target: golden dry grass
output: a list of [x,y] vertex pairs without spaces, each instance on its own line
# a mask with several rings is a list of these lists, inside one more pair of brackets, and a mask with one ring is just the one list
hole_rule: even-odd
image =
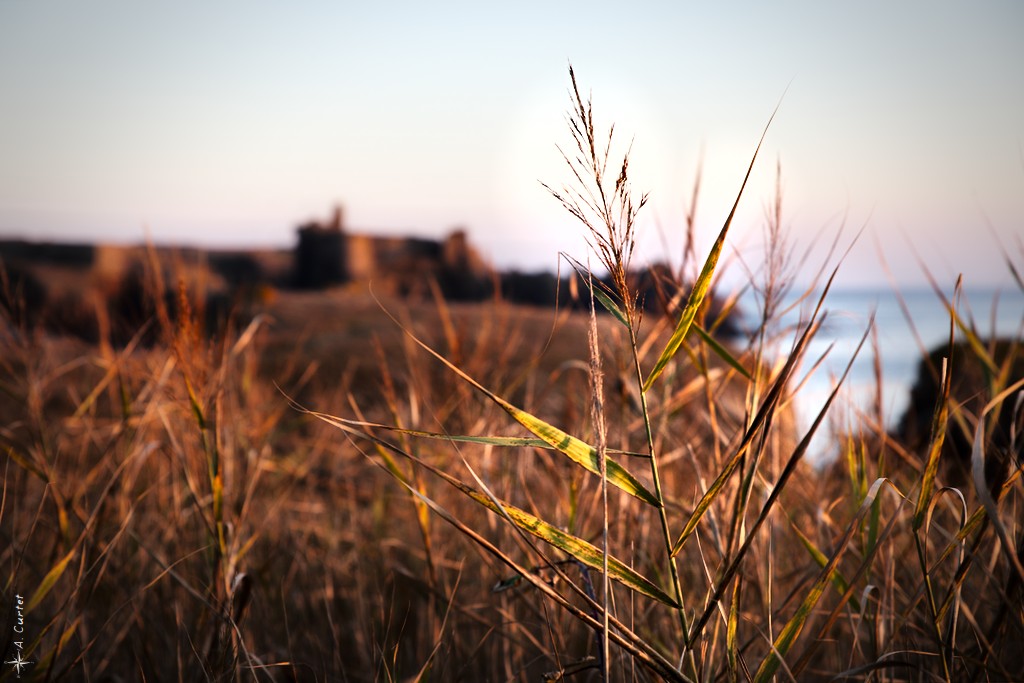
[[[156,344],[86,345],[4,319],[0,327],[1,560],[3,605],[24,601],[24,641],[4,633],[4,659],[23,654],[32,663],[25,676],[39,680],[641,680],[1020,680],[1024,671],[1020,508],[1020,379],[1012,371],[1020,340],[997,358],[976,338],[966,349],[981,367],[981,402],[940,390],[928,439],[901,445],[867,416],[834,445],[838,466],[819,474],[803,463],[807,444],[787,406],[802,345],[774,355],[775,309],[790,282],[776,211],[765,269],[750,281],[763,295],[765,319],[745,343],[716,348],[698,329],[718,259],[713,250],[690,297],[644,318],[627,276],[633,216],[643,203],[629,200],[626,162],[610,173],[574,82],[577,143],[600,187],[604,177],[614,191],[566,194],[613,276],[597,303],[613,312],[600,318],[493,303],[470,305],[374,299],[368,292],[283,293],[233,323],[205,330],[184,286],[174,316],[159,295],[147,328]],[[949,428],[973,435],[974,473],[994,457],[1006,464],[997,480],[950,482],[938,460]],[[990,430],[997,410],[1018,429]],[[820,330],[813,318],[800,329],[803,344]]]

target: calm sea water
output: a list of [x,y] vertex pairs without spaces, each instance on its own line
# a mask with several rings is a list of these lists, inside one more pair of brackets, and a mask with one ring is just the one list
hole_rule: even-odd
[[[797,410],[804,429],[809,426],[853,355],[874,313],[882,375],[883,414],[887,427],[895,426],[906,408],[921,356],[921,346],[929,350],[949,339],[950,316],[938,295],[930,289],[900,291],[899,295],[892,289],[866,290],[831,291],[824,306],[828,312],[825,325],[809,348],[800,377],[809,377],[797,396]],[[967,290],[962,293],[957,313],[983,337],[998,335],[1020,337],[1024,332],[1024,293],[1018,287],[999,290]],[[830,411],[830,427],[816,438],[810,457],[818,463],[832,458],[832,429],[855,420],[858,410],[870,410],[876,390],[874,367],[875,350],[869,339],[856,359],[839,398]],[[793,323],[810,315],[814,301],[786,315],[784,322]],[[831,344],[831,349],[822,365],[808,376],[815,359],[823,355]],[[756,311],[753,298],[744,302],[744,311]],[[900,295],[909,311],[910,322],[899,304]],[[791,336],[778,350],[784,352],[791,342]],[[951,292],[945,292],[946,299],[951,299]]]

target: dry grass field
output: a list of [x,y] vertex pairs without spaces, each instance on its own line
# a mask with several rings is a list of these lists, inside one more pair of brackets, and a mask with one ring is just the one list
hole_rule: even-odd
[[[497,301],[474,305],[373,298],[366,290],[285,293],[214,327],[205,326],[199,303],[183,295],[172,314],[152,283],[152,316],[126,344],[88,343],[47,333],[6,314],[0,328],[0,591],[7,621],[0,638],[5,662],[28,660],[20,679],[103,681],[340,681],[735,680],[1010,681],[1024,678],[1021,525],[1020,339],[995,348],[955,320],[968,349],[950,365],[940,363],[928,436],[908,445],[885,433],[877,416],[866,416],[835,444],[836,466],[819,473],[804,463],[810,434],[797,432],[790,403],[808,342],[820,329],[820,313],[801,322],[794,346],[781,347],[778,304],[790,278],[783,258],[772,252],[751,282],[762,303],[759,328],[725,346],[712,341],[715,322],[702,316],[732,216],[681,298],[666,302],[663,314],[643,313],[627,278],[635,216],[644,203],[630,195],[626,163],[609,160],[586,103],[577,92],[570,118],[574,145],[569,163],[583,186],[554,192],[585,228],[612,285],[594,290],[595,315],[518,307]],[[971,444],[972,477],[955,482],[946,476],[944,441],[953,434]],[[951,379],[970,363],[982,368],[970,402],[950,393]],[[19,669],[7,663],[0,680],[16,680]]]
[[[543,614],[521,587],[493,594],[492,587],[516,574],[486,558],[441,522],[424,516],[363,446],[295,409],[291,400],[321,410],[432,431],[530,436],[414,347],[383,306],[489,386],[567,429],[587,430],[587,315],[497,304],[411,304],[340,291],[321,293],[283,293],[247,327],[201,335],[184,321],[170,322],[158,345],[106,349],[75,340],[7,327],[3,342],[4,541],[8,589],[29,598],[35,675],[95,679],[118,671],[155,679],[221,674],[278,678],[367,680],[416,669],[431,661],[435,676],[474,679],[558,669],[538,631],[548,618],[559,622],[557,631],[589,648],[587,635],[558,613]],[[582,532],[595,515],[591,481],[548,452],[530,445],[514,449],[430,441],[413,447],[417,456],[464,473],[463,457],[495,490],[520,491],[540,512]],[[682,449],[707,431],[697,424],[676,435],[669,480],[694,484]],[[636,432],[636,415],[626,395],[613,403],[627,429]],[[692,378],[669,419],[681,422],[682,403],[706,392]],[[470,517],[472,505],[442,490],[434,495]],[[609,315],[598,322],[609,338],[621,337]],[[492,536],[506,545],[516,538],[492,523]],[[625,516],[617,532],[629,536],[639,531]],[[622,383],[609,376],[610,397]]]

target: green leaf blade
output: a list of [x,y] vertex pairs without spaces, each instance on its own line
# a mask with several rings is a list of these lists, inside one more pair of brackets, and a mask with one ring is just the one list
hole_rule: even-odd
[[[600,475],[599,459],[595,448],[528,413],[519,409],[487,391],[487,395],[538,438],[451,435],[399,428],[379,424],[356,421],[313,411],[304,411],[322,420],[341,428],[362,429],[369,427],[417,437],[456,442],[473,443],[503,447],[524,447],[547,448],[558,450],[592,473]],[[658,499],[624,467],[615,461],[607,459],[607,475],[610,483],[624,491],[655,507],[660,505]],[[642,454],[609,449],[609,452],[642,457]]]
[[739,203],[751,174],[756,159],[775,113],[773,112],[752,157],[745,176],[731,210],[717,238],[691,291],[687,304],[671,337],[644,384],[643,391],[647,393],[680,348],[708,292],[730,227],[735,215]]
[[24,610],[28,612],[35,608],[46,596],[61,577],[75,554],[75,550],[73,548],[69,553],[60,560],[47,574],[29,600]]
[[745,367],[733,355],[708,332],[700,324],[694,324],[694,328],[697,333],[711,348],[713,352],[717,355],[731,367],[741,374],[745,378],[752,381],[752,377]]
[[[578,464],[594,474],[600,475],[600,464],[597,450],[585,442],[532,415],[513,406],[498,397],[493,398],[518,422],[542,440]],[[645,487],[626,469],[610,459],[606,459],[606,472],[609,483],[652,506],[661,507],[661,501]]]
[[[536,516],[508,503],[493,498],[453,478],[445,476],[446,480],[481,505],[505,517],[522,530],[538,538],[571,556],[585,565],[602,572],[604,563],[604,554],[599,548],[580,538],[566,532]],[[655,584],[613,556],[608,555],[608,572],[610,577],[634,591],[674,608],[678,608],[678,603]]]

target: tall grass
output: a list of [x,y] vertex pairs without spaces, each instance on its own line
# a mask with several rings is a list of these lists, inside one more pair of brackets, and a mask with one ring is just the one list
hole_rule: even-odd
[[[200,301],[153,259],[146,274],[154,315],[129,343],[89,345],[47,335],[8,312],[0,329],[0,402],[3,487],[0,499],[0,588],[11,625],[23,596],[25,678],[37,680],[933,680],[1021,680],[1023,671],[1021,456],[1024,422],[1020,339],[985,340],[951,299],[950,343],[935,364],[936,388],[925,437],[901,439],[868,414],[833,440],[834,466],[816,471],[803,460],[842,385],[842,377],[806,432],[798,433],[792,406],[802,379],[819,362],[806,351],[823,329],[832,269],[804,297],[810,312],[794,331],[778,327],[797,269],[783,226],[781,188],[768,206],[764,266],[747,273],[761,316],[745,343],[722,343],[711,310],[729,311],[737,297],[718,289],[732,220],[756,161],[758,142],[733,207],[691,281],[680,271],[652,270],[659,305],[641,301],[631,254],[646,198],[630,191],[628,151],[619,154],[613,131],[603,134],[570,69],[568,184],[548,188],[587,233],[593,254],[567,258],[592,313],[525,311],[498,301],[482,306],[384,301],[337,293],[282,295],[267,314],[204,331]],[[4,662],[16,656],[15,630],[2,633]],[[4,312],[22,311],[11,291]],[[179,292],[173,312],[166,303],[168,289]]]
[[[970,572],[967,511],[974,505],[974,520],[988,519],[994,533],[971,536],[977,549],[991,547],[990,567],[1008,572],[1009,588],[1023,576],[1015,549],[1018,528],[1008,529],[984,477],[984,415],[978,417],[973,455],[976,494],[935,485],[948,420],[950,367],[944,367],[927,449],[917,461],[916,474],[902,472],[899,479],[871,471],[869,456],[884,464],[883,438],[846,449],[853,492],[843,516],[831,517],[817,539],[800,527],[799,517],[820,520],[824,510],[787,497],[790,485],[807,490],[809,483],[801,461],[845,378],[845,372],[806,434],[776,440],[794,374],[819,327],[831,277],[784,363],[766,367],[767,330],[786,290],[785,239],[780,230],[781,192],[769,220],[762,321],[746,359],[752,370],[705,334],[695,342],[687,337],[711,285],[743,187],[665,342],[654,329],[643,337],[641,310],[628,279],[636,219],[647,199],[630,195],[628,153],[612,166],[613,131],[600,140],[590,101],[582,97],[571,68],[571,107],[568,120],[573,146],[562,153],[575,184],[550,192],[586,228],[595,257],[610,275],[611,286],[595,288],[593,273],[579,260],[569,259],[589,288],[591,299],[607,309],[626,330],[621,350],[638,401],[640,446],[625,429],[624,444],[640,450],[651,486],[607,454],[599,338],[590,336],[592,420],[577,437],[513,405],[413,336],[414,340],[455,375],[502,408],[543,445],[596,475],[601,500],[599,519],[564,533],[564,512],[534,503],[529,511],[499,496],[464,457],[468,478],[440,471],[356,421],[318,414],[353,439],[363,439],[437,475],[481,506],[472,518],[456,516],[418,490],[414,495],[540,593],[600,635],[595,664],[606,679],[612,675],[610,641],[616,644],[615,654],[659,677],[676,680],[709,680],[724,676],[769,680],[777,676],[800,677],[823,671],[881,675],[907,667],[951,679],[1008,673],[1020,662],[1004,664],[989,645],[983,654],[968,654],[973,643],[992,640],[976,615],[971,632],[960,636],[946,611],[962,607],[962,583]],[[679,351],[685,347],[709,388],[709,348],[728,378],[746,380],[743,405],[731,435],[716,415],[724,384],[704,392],[714,448],[691,455],[696,466],[711,470],[689,502],[671,498],[663,483],[664,445],[678,425],[653,420],[654,410],[670,399]],[[914,648],[898,652],[876,643],[862,664],[823,655],[826,641],[859,643],[861,622],[875,623],[884,614],[891,621],[887,644],[914,628]],[[1020,387],[1005,388],[1011,362],[999,371],[951,304],[951,335],[958,324],[975,354],[996,379],[990,411]],[[923,594],[897,601],[896,593],[907,586],[895,565],[905,553],[896,534],[907,522],[918,560],[916,584],[923,585]],[[474,530],[488,510],[525,544],[526,559],[503,549]],[[963,502],[959,535],[933,523],[933,516],[951,494]],[[944,560],[957,553],[956,570],[940,607],[937,589],[944,568],[929,557],[928,545],[939,542]],[[609,483],[618,489],[617,519],[631,519],[629,536],[609,535]],[[565,589],[553,592],[536,573],[539,566],[561,575]],[[888,562],[886,602],[873,596],[877,569]],[[493,435],[482,437],[495,447],[520,448],[523,443]],[[566,558],[585,567],[579,579],[561,570]],[[594,598],[590,571],[602,573],[602,600]],[[800,557],[819,568],[794,581]],[[429,438],[460,441],[470,437],[442,434],[443,428]],[[999,493],[1015,490],[1017,469]],[[537,474],[526,473],[525,487],[535,487]],[[836,593],[833,607],[825,607],[829,587]],[[600,536],[601,547],[590,545],[588,536]],[[700,568],[684,576],[679,567]]]

